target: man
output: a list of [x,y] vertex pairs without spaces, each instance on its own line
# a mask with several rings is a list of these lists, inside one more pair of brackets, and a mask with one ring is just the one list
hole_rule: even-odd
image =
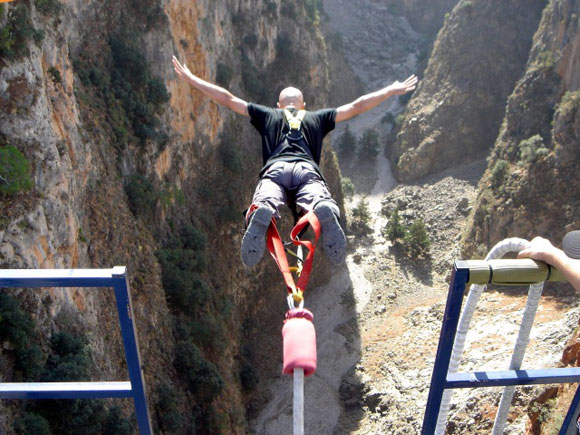
[[178,76],[215,102],[251,119],[251,123],[261,135],[264,166],[260,173],[261,178],[255,192],[247,218],[248,226],[242,241],[241,258],[247,266],[252,267],[261,259],[265,246],[265,235],[272,218],[279,218],[279,206],[289,203],[290,194],[298,211],[305,212],[313,210],[321,224],[322,241],[326,256],[335,264],[343,263],[346,252],[346,238],[339,224],[339,207],[333,199],[319,169],[320,158],[323,138],[335,127],[335,123],[348,120],[375,107],[391,96],[405,94],[415,89],[418,80],[414,75],[402,82],[396,82],[375,92],[362,96],[350,103],[334,109],[324,109],[312,112],[304,111],[305,103],[301,91],[291,86],[281,91],[276,109],[244,101],[225,89],[201,79],[190,72],[188,68],[173,56],[173,65]]

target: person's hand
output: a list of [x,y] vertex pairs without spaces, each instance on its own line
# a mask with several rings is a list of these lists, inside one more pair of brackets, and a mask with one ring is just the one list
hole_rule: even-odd
[[403,82],[396,81],[391,85],[391,89],[394,95],[402,95],[415,90],[418,80],[418,78],[414,75],[412,75]]
[[178,76],[182,79],[189,82],[193,81],[194,76],[188,68],[184,62],[183,66],[179,61],[174,55],[172,58],[174,69]]
[[552,245],[552,243],[547,239],[540,237],[535,237],[527,248],[519,252],[518,258],[531,258],[535,260],[542,261],[553,265],[555,257],[561,253],[561,250]]

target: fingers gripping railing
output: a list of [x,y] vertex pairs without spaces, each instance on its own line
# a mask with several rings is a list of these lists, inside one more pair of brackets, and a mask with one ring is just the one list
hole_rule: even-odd
[[[456,262],[447,303],[423,426],[423,434],[442,434],[445,430],[453,388],[472,388],[480,386],[506,386],[500,404],[494,426],[494,434],[502,433],[513,394],[515,385],[554,382],[572,382],[580,380],[580,369],[576,374],[572,368],[565,373],[559,369],[531,371],[519,370],[522,362],[529,335],[543,287],[543,280],[558,281],[563,280],[561,273],[545,264],[528,259],[518,260],[497,260],[508,252],[516,252],[528,246],[527,240],[513,238],[505,240],[494,247],[485,260]],[[508,372],[493,372],[457,373],[463,352],[467,333],[477,303],[487,283],[510,285],[531,284],[528,296],[528,300]],[[464,309],[459,320],[464,289],[466,284],[472,284]]]

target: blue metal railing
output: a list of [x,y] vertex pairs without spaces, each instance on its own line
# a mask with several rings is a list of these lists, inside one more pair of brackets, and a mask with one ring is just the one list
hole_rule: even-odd
[[[570,368],[555,368],[535,370],[519,370],[497,371],[462,373],[449,373],[449,368],[452,351],[461,312],[461,308],[466,285],[470,280],[470,261],[457,261],[454,265],[440,336],[422,428],[422,435],[432,435],[435,431],[443,394],[446,389],[508,386],[538,384],[580,383],[580,367]],[[559,434],[564,435],[577,432],[574,428],[574,424],[580,412],[580,387],[578,387]],[[477,274],[486,268],[479,264],[484,262],[479,261]],[[496,264],[501,264],[502,260],[496,260]]]
[[105,398],[133,398],[139,430],[142,435],[150,435],[152,431],[146,391],[141,362],[128,281],[125,267],[115,267],[111,269],[0,269],[0,287],[22,287],[26,288],[49,287],[112,287],[114,291],[130,381],[96,382],[6,383],[0,383],[0,399],[72,399]]

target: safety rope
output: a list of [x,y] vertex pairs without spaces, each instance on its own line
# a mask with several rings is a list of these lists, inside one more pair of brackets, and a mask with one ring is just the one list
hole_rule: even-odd
[[[455,339],[449,366],[448,373],[457,373],[464,349],[466,338],[474,312],[480,297],[487,285],[472,284],[459,323]],[[519,369],[528,343],[530,331],[541,295],[544,283],[530,285],[526,307],[510,365],[510,369]],[[493,247],[485,258],[486,261],[499,258],[510,252],[518,252],[528,247],[530,242],[519,238],[509,238],[500,242]],[[505,387],[494,425],[493,435],[502,433],[513,396],[514,387]],[[453,390],[448,389],[443,393],[435,434],[442,435],[446,426]]]
[[[302,303],[303,299],[303,294],[309,279],[313,262],[315,248],[321,233],[320,224],[314,212],[310,211],[300,218],[294,227],[291,232],[291,240],[295,246],[306,248],[307,254],[299,268],[301,268],[297,282],[295,283],[292,273],[292,269],[289,265],[286,250],[280,236],[274,218],[267,230],[266,242],[268,249],[282,274],[288,293],[296,303]],[[315,238],[313,242],[309,240],[299,240],[299,234],[309,224],[314,233]]]

